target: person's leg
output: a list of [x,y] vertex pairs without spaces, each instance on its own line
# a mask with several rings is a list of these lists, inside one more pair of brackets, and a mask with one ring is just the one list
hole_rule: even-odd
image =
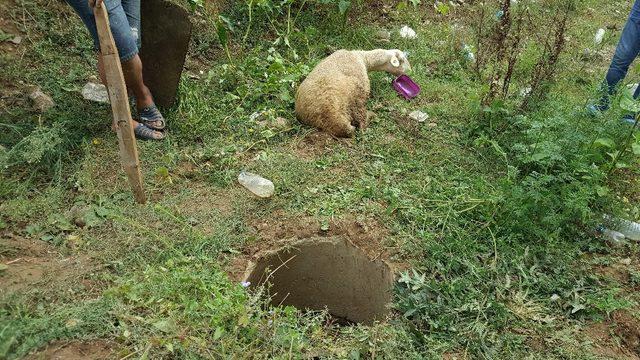
[[609,104],[609,97],[615,92],[618,85],[625,77],[631,64],[640,52],[640,18],[634,15],[640,11],[640,0],[637,0],[630,16],[625,25],[605,79],[606,81],[606,92],[603,96],[599,105],[603,110],[608,108]]
[[[119,0],[105,0],[105,5],[109,13],[110,27],[119,52],[124,75],[127,86],[137,97],[139,106],[144,105],[148,106],[154,104],[149,89],[145,87],[142,78],[142,66],[138,54],[138,46],[136,42],[137,38],[132,35],[132,30],[129,24],[128,18]],[[87,0],[66,0],[81,18],[94,40],[94,46],[99,53],[100,48],[93,10],[88,4]],[[145,138],[158,139],[162,139],[165,135],[157,131],[145,131],[149,129],[143,129],[138,122],[134,121],[134,129],[136,129],[136,134]],[[98,71],[103,84],[108,85],[104,71],[104,67],[101,56],[98,56]]]
[[[164,129],[165,125],[164,119],[162,115],[155,105],[150,91],[144,83],[142,70],[143,64],[137,55],[131,62],[122,65],[131,90],[135,96],[136,105],[141,121],[151,128],[159,130]],[[138,50],[141,45],[141,27],[140,0],[120,0],[127,18],[132,37],[136,40]]]

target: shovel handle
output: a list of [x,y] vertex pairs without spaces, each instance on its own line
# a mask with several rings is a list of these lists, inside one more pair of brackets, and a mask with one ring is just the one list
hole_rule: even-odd
[[122,165],[126,173],[136,201],[142,205],[147,201],[144,191],[136,142],[128,99],[127,89],[117,48],[111,31],[106,5],[102,3],[94,8],[94,12],[101,51],[100,55],[103,61],[112,113],[118,136],[120,154]]

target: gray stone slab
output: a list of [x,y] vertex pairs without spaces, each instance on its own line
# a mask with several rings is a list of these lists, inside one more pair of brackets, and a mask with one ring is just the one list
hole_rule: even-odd
[[184,8],[164,0],[143,0],[141,4],[142,38],[142,46],[140,55],[143,63],[143,74],[145,83],[151,90],[157,105],[161,107],[170,107],[175,103],[178,87],[188,48],[192,29],[192,25],[188,13]]

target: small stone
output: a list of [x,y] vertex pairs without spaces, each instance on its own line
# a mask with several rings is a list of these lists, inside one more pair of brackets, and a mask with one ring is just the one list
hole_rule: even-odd
[[559,300],[560,298],[560,296],[556,294],[554,294],[550,297],[550,301],[555,302]]
[[432,122],[428,124],[428,127],[432,128],[436,128],[438,126],[437,123]]
[[289,121],[285,118],[281,117],[278,117],[274,119],[267,119],[261,120],[256,122],[256,125],[260,128],[265,128],[281,130],[287,129],[289,125]]
[[386,43],[390,42],[391,38],[391,34],[389,31],[385,30],[378,30],[375,35],[375,39],[380,42],[384,42]]
[[78,227],[82,228],[87,225],[85,218],[86,213],[91,209],[87,206],[77,205],[77,204],[72,206],[72,207],[67,214],[67,218],[72,222]]
[[8,41],[16,45],[20,45],[22,41],[22,36],[19,36],[19,35],[9,40]]
[[65,327],[68,328],[74,328],[79,325],[80,321],[79,319],[75,319],[74,318],[67,320],[65,323]]
[[626,266],[629,266],[630,265],[632,261],[631,258],[627,258],[620,260],[620,263]]
[[287,128],[289,125],[289,121],[285,118],[281,117],[277,117],[274,122],[274,127],[281,129]]
[[105,85],[89,82],[82,88],[81,93],[85,100],[102,103],[109,103],[109,98],[108,91]]
[[55,106],[53,99],[48,95],[43,92],[40,87],[35,87],[28,96],[31,100],[33,104],[33,109],[38,112],[43,113]]

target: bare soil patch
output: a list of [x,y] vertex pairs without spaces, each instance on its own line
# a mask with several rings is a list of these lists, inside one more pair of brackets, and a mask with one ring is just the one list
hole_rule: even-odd
[[329,237],[342,236],[347,238],[355,245],[361,248],[372,257],[388,257],[390,249],[386,249],[382,244],[382,240],[390,235],[389,231],[374,219],[357,219],[352,217],[331,219],[325,225],[318,218],[308,217],[289,217],[276,213],[272,218],[259,220],[252,224],[258,239],[248,250],[253,253],[277,247],[280,241],[303,239],[314,237]]
[[254,262],[265,252],[279,249],[295,241],[314,238],[343,237],[363,251],[369,258],[374,260],[379,259],[386,260],[394,270],[400,270],[406,268],[406,264],[391,260],[396,253],[396,249],[385,245],[385,239],[390,238],[390,231],[374,219],[358,219],[351,217],[331,219],[328,223],[322,223],[319,219],[306,216],[288,216],[281,212],[276,212],[270,218],[257,220],[251,223],[255,236],[255,240],[245,245],[240,256],[232,259],[227,269],[232,279],[240,281],[244,277],[244,272],[250,261]]
[[100,340],[92,341],[60,341],[49,344],[46,348],[26,357],[25,360],[92,360],[113,359],[115,356],[112,344],[106,341]]
[[44,289],[53,289],[58,284],[65,282],[73,282],[75,287],[82,287],[78,290],[93,292],[101,289],[101,285],[83,276],[95,268],[88,256],[62,256],[56,248],[42,241],[22,238],[11,234],[2,234],[3,243],[0,258],[0,263],[5,264],[9,267],[0,273],[0,297],[7,295],[23,293],[33,288]]
[[595,353],[609,358],[619,359],[640,360],[640,321],[626,311],[617,311],[612,316],[612,320],[591,324],[583,331],[592,342]]
[[595,271],[602,276],[606,278],[612,279],[622,284],[627,284],[630,280],[630,275],[629,270],[626,265],[620,264],[614,264],[610,266],[596,266]]
[[621,310],[613,313],[613,319],[616,325],[615,333],[620,337],[627,350],[636,355],[636,357],[640,357],[640,320],[627,311]]
[[330,135],[320,131],[314,131],[304,136],[290,146],[290,151],[297,157],[309,160],[331,152],[331,146],[337,142],[342,141],[334,138]]

